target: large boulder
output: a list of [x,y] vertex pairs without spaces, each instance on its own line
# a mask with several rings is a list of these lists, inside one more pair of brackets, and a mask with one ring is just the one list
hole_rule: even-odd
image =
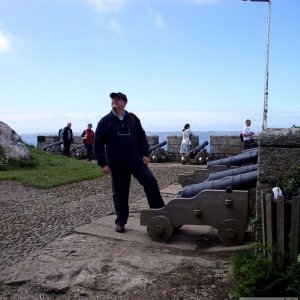
[[0,146],[4,149],[4,153],[6,158],[25,159],[31,159],[32,157],[26,146],[24,144],[20,136],[10,127],[6,124],[4,122],[0,121]]

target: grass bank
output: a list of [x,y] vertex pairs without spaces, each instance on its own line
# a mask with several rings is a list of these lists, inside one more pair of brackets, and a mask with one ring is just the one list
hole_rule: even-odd
[[21,182],[22,184],[46,189],[71,183],[78,182],[84,180],[91,180],[103,176],[99,168],[96,164],[83,160],[79,160],[59,155],[49,154],[47,153],[32,147],[28,147],[29,150],[33,158],[32,160],[25,160],[3,159],[5,158],[0,159],[0,180],[16,180]]

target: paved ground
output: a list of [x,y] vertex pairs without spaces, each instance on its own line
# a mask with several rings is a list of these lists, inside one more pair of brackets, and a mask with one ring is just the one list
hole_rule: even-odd
[[[0,262],[4,268],[0,272],[0,299],[105,299],[229,299],[229,260],[231,251],[238,248],[221,246],[215,235],[215,231],[210,226],[184,226],[174,235],[169,243],[162,243],[154,242],[148,237],[146,227],[140,225],[140,210],[146,207],[146,202],[141,193],[135,193],[136,197],[131,202],[131,211],[126,233],[122,234],[114,232],[112,208],[105,191],[96,191],[97,203],[103,199],[103,205],[109,207],[102,216],[95,217],[92,205],[96,203],[93,195],[87,196],[70,203],[56,196],[57,202],[50,201],[56,192],[47,192],[48,198],[43,198],[45,202],[38,201],[38,205],[44,205],[48,209],[52,219],[56,220],[53,206],[57,205],[57,219],[62,221],[54,222],[54,230],[50,227],[52,237],[51,241],[44,238],[44,243],[40,242],[44,237],[37,234],[38,230],[30,231],[27,238],[35,240],[32,245],[23,256],[19,254],[14,255],[8,251],[4,251],[2,238],[1,250],[4,260]],[[173,200],[180,187],[174,182],[161,189],[164,198],[166,202]],[[70,231],[59,230],[61,226],[65,228],[62,218],[69,221],[77,217],[81,218],[90,209],[92,217],[71,224],[78,224]],[[13,236],[17,233],[25,233],[17,227],[22,225],[24,220],[11,219],[3,228]],[[165,172],[172,173],[174,166],[166,166],[157,173],[156,166],[151,166],[159,181],[160,176],[166,180]],[[30,217],[33,213],[26,210],[26,200],[21,207],[17,206],[13,209],[23,210],[23,218]],[[28,188],[30,200],[34,199],[36,190]],[[110,179],[106,177],[102,186],[108,188]],[[66,203],[70,204],[64,210],[59,209]],[[16,184],[15,189],[21,189],[24,193],[24,188]],[[35,224],[44,224],[35,216],[36,220]],[[13,241],[6,235],[3,240]],[[4,199],[2,204],[10,205]],[[11,242],[6,245],[13,249]],[[51,207],[47,206],[47,201],[51,202]],[[19,244],[21,248],[26,241]],[[52,234],[58,230],[57,236]],[[75,214],[71,219],[69,214]],[[18,246],[14,249],[18,253]]]

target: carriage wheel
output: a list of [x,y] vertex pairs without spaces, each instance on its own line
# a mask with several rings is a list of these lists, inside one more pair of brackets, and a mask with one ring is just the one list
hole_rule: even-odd
[[217,235],[222,244],[226,245],[227,246],[239,245],[243,243],[245,236],[245,230],[242,224],[238,221],[234,219],[227,219],[222,222],[219,227]]
[[174,229],[170,221],[167,217],[163,216],[157,216],[152,218],[149,222],[147,226],[147,230],[148,234],[151,238],[153,241],[166,242],[170,239],[173,234]]

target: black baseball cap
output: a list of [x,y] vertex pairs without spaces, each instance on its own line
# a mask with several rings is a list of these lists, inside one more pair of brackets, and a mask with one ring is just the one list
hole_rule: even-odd
[[125,101],[126,102],[127,102],[127,98],[126,95],[120,92],[116,93],[114,92],[110,94],[110,98],[115,99],[120,99]]

